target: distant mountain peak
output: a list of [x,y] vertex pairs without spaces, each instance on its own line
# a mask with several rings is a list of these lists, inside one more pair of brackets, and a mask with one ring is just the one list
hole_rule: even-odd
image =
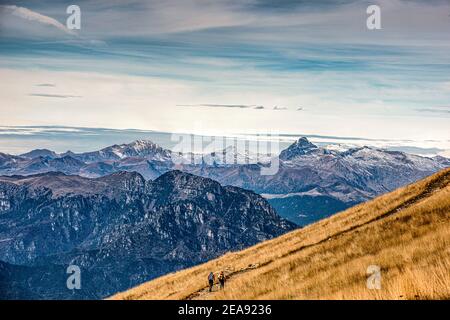
[[99,181],[106,183],[110,186],[131,191],[133,190],[137,191],[137,190],[141,191],[145,188],[146,182],[145,178],[140,174],[134,171],[130,172],[126,171],[120,171],[95,179]]
[[170,156],[170,151],[165,149],[161,147],[157,144],[149,140],[136,140],[131,143],[111,146],[101,150],[106,153],[111,153],[117,156],[122,159],[128,157],[138,157],[159,156],[163,158],[166,158]]
[[295,142],[286,149],[281,152],[280,155],[280,159],[283,160],[289,160],[301,155],[305,155],[313,150],[315,150],[319,148],[314,144],[309,141],[306,137],[301,137]]
[[140,180],[144,182],[145,182],[145,180],[143,176],[137,172],[133,171],[119,171],[108,175],[102,176],[104,177],[97,178],[97,180],[102,181],[109,181],[118,180],[116,181],[123,180]]
[[104,148],[103,150],[114,149],[119,149],[117,148],[124,149],[132,149],[138,151],[146,150],[150,148],[153,149],[162,148],[157,144],[155,143],[150,140],[139,139],[129,143],[117,144]]
[[35,149],[31,151],[30,152],[19,155],[22,157],[31,159],[41,157],[52,158],[57,158],[58,156],[55,152],[47,149]]
[[160,146],[150,140],[142,139],[138,139],[130,143],[130,145],[141,146]]
[[173,170],[165,173],[152,182],[153,191],[165,196],[160,199],[166,201],[172,199],[184,199],[197,196],[209,192],[219,192],[222,188],[218,182],[208,178],[202,177],[177,170]]
[[70,163],[75,163],[80,165],[84,165],[84,163],[82,161],[78,160],[72,156],[70,155],[64,155],[59,158],[55,159],[55,161],[65,163],[63,162]]
[[317,148],[317,146],[312,143],[305,137],[301,137],[293,144],[303,147],[310,147]]

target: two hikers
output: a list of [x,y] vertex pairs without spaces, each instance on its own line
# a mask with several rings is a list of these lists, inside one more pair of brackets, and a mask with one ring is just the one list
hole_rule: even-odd
[[[212,290],[215,280],[215,276],[213,272],[210,272],[209,276],[208,274],[209,292],[212,292]],[[220,288],[220,289],[224,289],[225,281],[225,276],[223,271],[221,271],[218,277]]]

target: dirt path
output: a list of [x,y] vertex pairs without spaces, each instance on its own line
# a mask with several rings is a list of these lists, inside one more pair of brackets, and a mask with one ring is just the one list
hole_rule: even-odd
[[[311,244],[307,244],[291,250],[277,258],[278,260],[306,249],[319,245],[347,234],[357,229],[375,222],[404,210],[425,198],[429,197],[434,191],[446,187],[450,182],[450,171],[428,185],[423,192],[412,198],[404,202],[395,208],[370,220],[350,227],[334,234],[328,237]],[[233,281],[247,272],[266,266],[274,262],[274,260],[270,260],[263,263],[254,264],[242,269],[235,271],[231,268],[225,269],[226,281],[228,282]],[[207,286],[186,296],[183,300],[212,299],[215,293],[219,290],[217,284],[215,284],[212,292],[209,292],[209,287]]]

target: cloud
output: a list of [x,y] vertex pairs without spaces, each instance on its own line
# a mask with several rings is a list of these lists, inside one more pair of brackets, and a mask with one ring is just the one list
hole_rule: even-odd
[[[0,5],[0,37],[35,40],[46,41],[46,44],[65,45],[74,45],[84,47],[97,48],[101,48],[107,45],[106,41],[94,39],[90,37],[79,35],[77,31],[68,28],[56,19],[48,15],[39,13],[24,7],[20,7],[15,5]],[[58,14],[48,8],[43,10],[49,11],[53,14]]]
[[5,18],[4,14],[8,14],[13,16],[18,17],[24,20],[36,22],[44,25],[53,27],[69,35],[75,36],[77,35],[74,31],[69,29],[61,23],[55,19],[48,16],[44,15],[23,7],[19,7],[14,5],[0,5],[0,11],[3,19]]
[[256,105],[236,104],[192,104],[190,105],[178,105],[176,106],[187,107],[201,107],[220,108],[229,108],[246,109],[250,109],[261,110],[265,109],[265,107],[261,105]]
[[272,109],[275,110],[280,111],[289,109],[286,107],[280,107],[276,106]]
[[36,84],[37,87],[56,87],[56,86],[55,84],[47,83],[42,83],[40,84]]
[[260,106],[249,105],[231,104],[194,104],[192,105],[178,105],[176,106],[189,107],[202,107],[221,108],[236,108],[243,109],[252,108],[259,109]]
[[68,95],[52,94],[33,93],[32,93],[28,95],[31,96],[38,97],[55,98],[81,98],[81,96]]
[[430,113],[436,113],[445,114],[450,113],[450,106],[438,106],[434,107],[424,108],[415,109],[415,111],[419,112]]

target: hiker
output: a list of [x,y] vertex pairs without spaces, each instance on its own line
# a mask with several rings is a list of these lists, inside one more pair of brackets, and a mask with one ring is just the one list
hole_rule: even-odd
[[209,292],[211,292],[214,284],[215,277],[213,272],[210,272],[209,277],[208,275],[209,288]]
[[221,290],[222,289],[224,289],[225,281],[225,276],[223,271],[221,271],[218,277],[219,282]]

